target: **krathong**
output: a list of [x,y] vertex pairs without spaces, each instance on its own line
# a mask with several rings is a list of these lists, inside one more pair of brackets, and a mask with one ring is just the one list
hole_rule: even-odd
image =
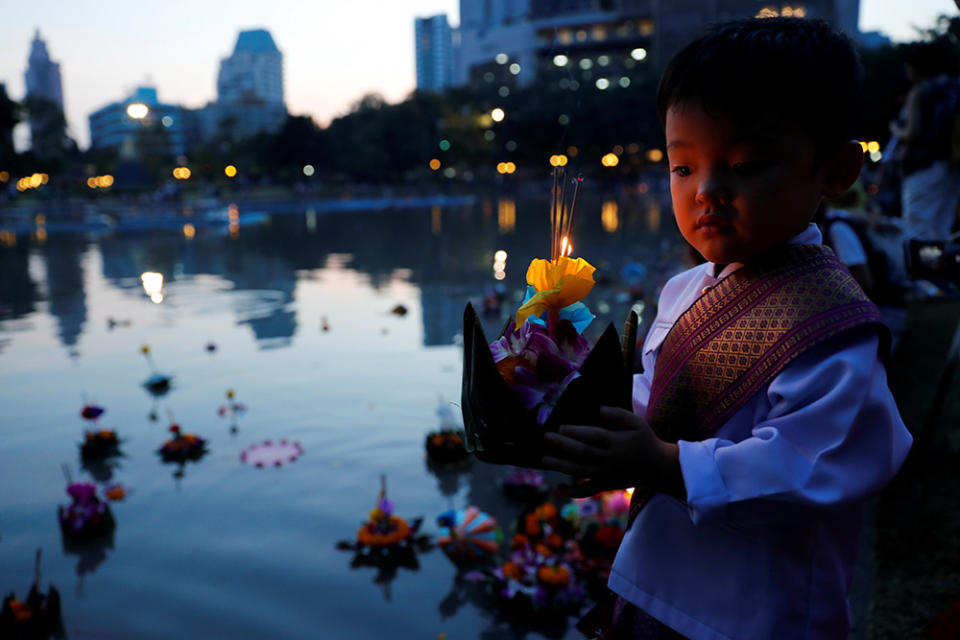
[[381,487],[375,507],[369,514],[369,520],[358,529],[355,541],[345,540],[337,542],[337,548],[354,552],[351,567],[376,567],[378,571],[375,582],[384,586],[386,599],[389,599],[389,585],[400,567],[415,571],[419,569],[418,552],[430,551],[434,546],[428,535],[419,533],[422,516],[409,521],[394,514],[394,505],[387,497],[385,477],[381,477]]
[[40,566],[41,550],[37,548],[35,566],[35,578],[25,600],[17,600],[12,592],[4,598],[0,607],[0,638],[9,639],[27,639],[55,637],[65,637],[61,617],[61,600],[58,590],[51,584],[46,595],[40,591]]
[[115,521],[111,511],[106,502],[96,496],[97,488],[94,484],[76,482],[67,484],[66,490],[72,499],[71,505],[58,507],[58,519],[63,536],[73,542],[97,539],[107,535],[115,529]]
[[119,449],[120,442],[115,431],[108,429],[98,429],[94,431],[85,431],[84,436],[84,440],[81,446],[81,456],[86,459],[90,459],[101,460],[108,457],[121,455]]
[[[594,317],[582,301],[594,286],[594,267],[582,258],[573,258],[571,236],[574,215],[582,178],[568,179],[564,169],[555,169],[550,209],[551,259],[533,259],[527,271],[527,296],[499,337],[489,344],[475,309],[468,302],[464,314],[464,360],[461,404],[466,436],[465,447],[483,461],[529,467],[539,467],[544,433],[566,423],[588,424],[595,420],[597,409],[605,404],[630,409],[637,316],[631,311],[623,333],[623,345],[611,323],[593,346],[582,334]],[[569,205],[566,193],[569,185],[573,187]]]
[[469,506],[465,509],[449,510],[437,516],[437,525],[441,528],[436,542],[455,563],[464,564],[486,560],[497,553],[502,539],[502,532],[495,518],[474,506]]
[[191,460],[199,460],[206,452],[206,441],[195,434],[182,433],[180,425],[173,423],[168,429],[174,436],[165,442],[158,451],[164,462],[177,462],[181,463]]

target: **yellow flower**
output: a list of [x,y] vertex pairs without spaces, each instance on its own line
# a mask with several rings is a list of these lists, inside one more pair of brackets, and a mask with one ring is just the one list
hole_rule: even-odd
[[595,268],[581,258],[560,257],[555,261],[536,259],[531,262],[527,272],[527,282],[536,289],[537,293],[517,310],[516,317],[516,326],[520,327],[528,317],[541,315],[545,310],[557,312],[562,308],[580,301],[589,293],[594,284],[593,275]]

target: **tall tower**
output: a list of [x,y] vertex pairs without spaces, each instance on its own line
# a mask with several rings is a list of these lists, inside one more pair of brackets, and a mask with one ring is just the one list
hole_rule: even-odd
[[283,76],[283,57],[269,32],[263,29],[240,31],[233,53],[221,61],[217,83],[219,103],[259,102],[282,107],[284,103]]
[[416,81],[418,90],[440,91],[451,84],[453,69],[453,36],[445,13],[428,17],[415,19]]
[[38,28],[31,44],[31,49],[25,74],[26,96],[46,99],[57,104],[63,110],[62,86],[59,63],[50,60],[45,41],[41,39]]

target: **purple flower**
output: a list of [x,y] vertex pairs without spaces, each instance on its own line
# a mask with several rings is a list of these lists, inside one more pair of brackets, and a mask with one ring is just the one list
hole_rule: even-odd
[[388,516],[393,514],[394,508],[393,503],[385,498],[383,498],[378,501],[377,507],[385,514]]
[[94,498],[96,493],[96,486],[88,483],[73,483],[68,485],[66,489],[68,494],[72,497],[75,503],[87,502]]

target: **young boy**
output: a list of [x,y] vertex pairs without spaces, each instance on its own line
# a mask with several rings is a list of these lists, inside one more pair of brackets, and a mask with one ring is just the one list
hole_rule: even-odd
[[887,336],[878,311],[828,248],[811,220],[822,198],[840,195],[856,180],[862,163],[862,148],[852,138],[862,74],[853,45],[821,21],[780,18],[726,23],[687,46],[666,67],[657,101],[666,132],[672,200],[679,231],[709,261],[674,277],[663,287],[657,316],[642,347],[643,372],[634,379],[634,413],[604,407],[595,425],[566,425],[548,436],[543,465],[579,479],[570,492],[582,496],[608,489],[636,486],[630,524],[614,564],[608,586],[618,596],[603,626],[604,638],[668,637],[715,638],[846,638],[849,629],[847,596],[866,499],[886,484],[901,466],[912,442],[888,389],[882,357]]

